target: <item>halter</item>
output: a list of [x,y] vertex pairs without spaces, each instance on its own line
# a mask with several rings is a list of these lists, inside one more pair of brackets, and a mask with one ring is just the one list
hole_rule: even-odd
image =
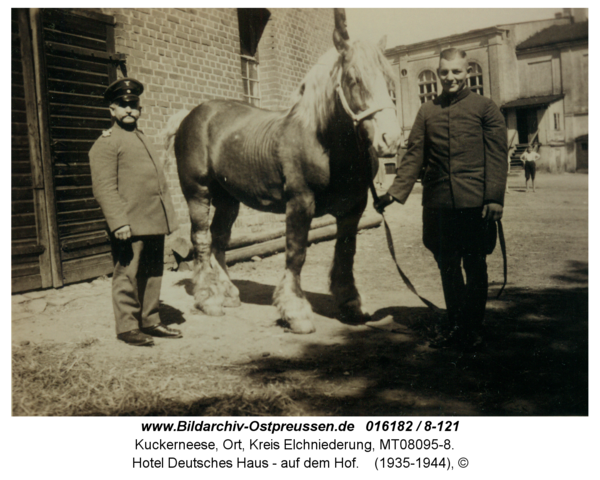
[[335,89],[345,111],[349,116],[352,120],[355,128],[357,128],[360,123],[366,119],[372,116],[376,113],[385,109],[395,109],[391,106],[374,106],[357,114],[352,111],[346,98],[341,85],[342,69],[340,69]]

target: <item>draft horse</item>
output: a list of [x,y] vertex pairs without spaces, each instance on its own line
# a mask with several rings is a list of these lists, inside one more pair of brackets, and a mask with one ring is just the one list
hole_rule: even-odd
[[[238,101],[212,100],[195,107],[167,136],[174,148],[182,191],[188,203],[192,229],[191,236],[195,256],[194,301],[196,308],[209,315],[216,316],[225,314],[223,308],[240,306],[239,292],[228,276],[225,254],[233,224],[238,214],[240,202],[260,211],[286,214],[286,271],[274,294],[274,304],[293,333],[310,333],[315,330],[312,309],[301,288],[300,277],[306,254],[311,218],[330,213],[336,218],[338,233],[330,276],[330,289],[343,317],[356,322],[369,320],[368,314],[363,311],[353,275],[353,266],[358,222],[367,204],[369,183],[377,170],[373,163],[377,156],[396,155],[400,132],[390,91],[395,89],[391,68],[383,53],[385,37],[377,46],[358,41],[349,43],[344,10],[335,10],[334,48],[325,54],[306,76],[299,88],[294,106],[285,111],[266,111]],[[216,210],[209,228],[209,211],[211,202]]]

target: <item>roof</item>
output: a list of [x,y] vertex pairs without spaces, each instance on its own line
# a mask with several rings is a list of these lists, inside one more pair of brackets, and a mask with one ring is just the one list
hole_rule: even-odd
[[454,34],[446,36],[422,41],[406,45],[399,45],[385,50],[385,55],[393,55],[404,51],[427,47],[433,45],[446,44],[465,39],[487,35],[494,35],[506,31],[506,29],[499,26],[492,26],[492,27],[470,30],[466,32]]
[[507,103],[502,106],[502,109],[511,108],[521,108],[539,106],[546,106],[559,100],[564,98],[564,94],[560,94],[556,95],[536,96],[533,97],[521,98]]
[[540,31],[519,44],[516,48],[517,51],[569,42],[588,40],[588,21],[562,25],[555,25]]

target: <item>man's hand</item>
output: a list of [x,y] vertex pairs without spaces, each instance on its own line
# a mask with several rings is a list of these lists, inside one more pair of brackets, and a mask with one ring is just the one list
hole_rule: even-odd
[[483,218],[489,221],[497,221],[501,219],[503,214],[503,206],[499,204],[495,203],[491,203],[484,205],[482,212],[482,218]]
[[374,203],[374,207],[378,213],[382,214],[385,208],[389,205],[394,202],[394,198],[390,195],[386,193],[378,198]]
[[130,238],[131,238],[131,230],[129,225],[124,225],[126,226],[121,227],[114,231],[114,233],[115,237],[119,240],[126,240]]

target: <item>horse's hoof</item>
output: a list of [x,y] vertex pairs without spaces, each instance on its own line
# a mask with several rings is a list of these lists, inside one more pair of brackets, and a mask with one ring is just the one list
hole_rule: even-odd
[[200,311],[206,315],[211,316],[221,316],[225,315],[225,313],[223,307],[219,305],[202,305],[196,304],[195,307]]
[[344,306],[340,306],[340,313],[339,318],[343,323],[357,325],[363,324],[370,321],[371,317],[369,313],[363,312],[361,308],[354,305],[346,305]]
[[239,297],[225,297],[224,303],[224,307],[236,308],[241,306],[241,302]]
[[314,325],[312,321],[307,319],[296,319],[298,320],[288,321],[289,325],[289,329],[292,333],[301,334],[308,334],[312,333],[316,330]]

